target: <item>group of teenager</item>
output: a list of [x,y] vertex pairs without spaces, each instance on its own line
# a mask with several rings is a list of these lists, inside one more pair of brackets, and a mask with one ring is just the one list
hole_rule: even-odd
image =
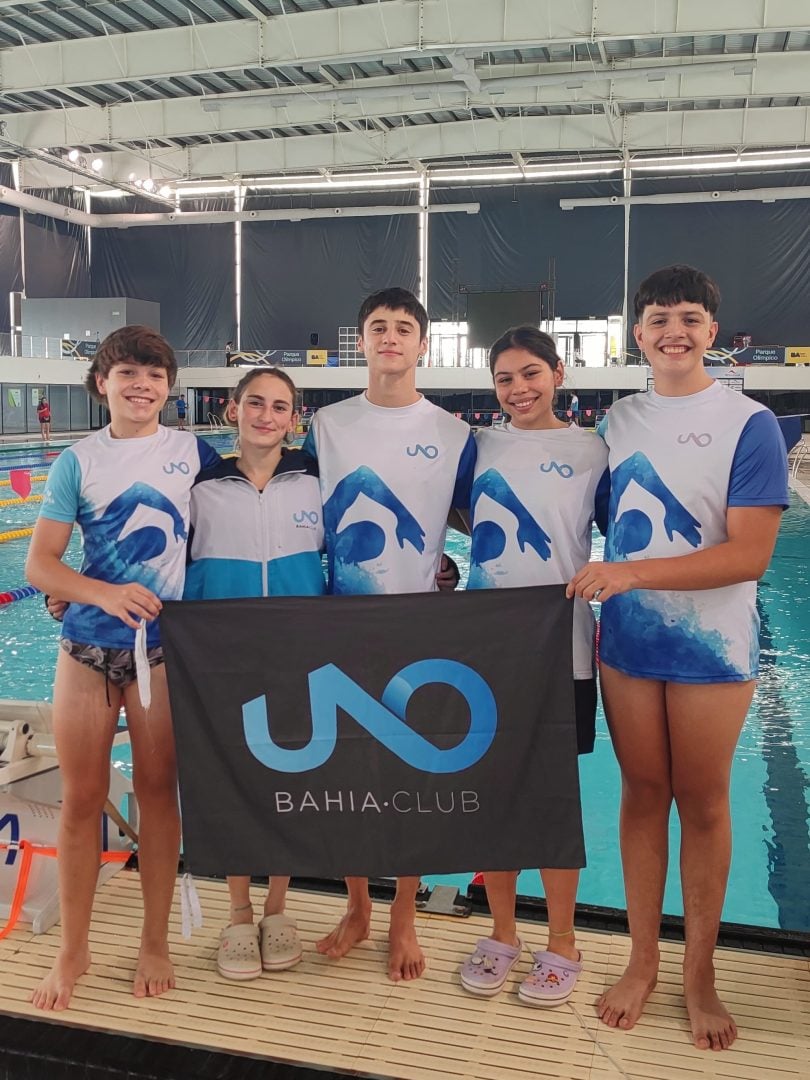
[[[490,367],[505,425],[476,432],[416,391],[416,368],[427,350],[428,316],[411,292],[391,287],[364,300],[358,319],[358,343],[368,363],[368,391],[317,411],[302,451],[288,447],[298,417],[296,388],[286,371],[252,368],[238,383],[227,411],[238,430],[238,457],[223,460],[193,433],[162,428],[157,421],[177,372],[172,350],[158,334],[141,326],[116,330],[100,347],[88,373],[87,389],[110,410],[110,425],[62,452],[51,470],[28,561],[28,579],[65,607],[54,688],[54,728],[64,786],[58,846],[63,939],[53,967],[32,997],[40,1009],[66,1009],[76,981],[90,967],[89,932],[111,747],[120,708],[126,709],[140,817],[139,860],[145,915],[133,987],[136,996],[158,995],[175,986],[167,939],[180,836],[174,744],[159,629],[161,603],[168,599],[436,591],[457,584],[442,549],[451,510],[472,536],[468,589],[563,584],[574,606],[572,648],[578,752],[593,750],[597,693],[593,601],[601,605],[599,682],[609,728],[622,773],[620,836],[632,948],[626,972],[597,1001],[598,1016],[610,1027],[633,1028],[656,982],[670,810],[674,800],[681,820],[681,872],[685,915],[684,996],[696,1048],[723,1050],[737,1037],[735,1023],[716,993],[713,957],[730,861],[729,777],[734,749],[753,693],[757,671],[756,581],[768,565],[788,496],[785,445],[772,412],[707,376],[702,358],[717,334],[718,289],[705,273],[675,265],[647,277],[635,297],[635,337],[653,370],[654,389],[615,402],[597,434],[559,419],[553,406],[565,373],[553,340],[532,326],[512,328],[491,347]],[[230,920],[220,937],[216,965],[225,978],[248,979],[296,965],[303,953],[295,922],[284,911],[289,878],[272,877],[261,911],[254,912],[248,878],[230,877]],[[558,1005],[570,998],[583,964],[573,927],[579,870],[541,867],[548,908],[547,935],[517,991],[529,1005]],[[524,954],[515,919],[516,871],[484,873],[493,927],[460,966],[460,984],[468,992],[489,997],[500,992]],[[390,912],[387,973],[393,981],[417,979],[426,968],[414,921],[418,878],[399,878]],[[338,959],[370,935],[371,904],[366,879],[347,878],[347,913],[316,949]],[[148,717],[137,690],[134,635],[144,622],[152,684]],[[62,561],[74,523],[83,531],[84,561],[79,573]],[[593,522],[606,534],[604,561],[589,561]],[[291,528],[292,509],[311,511],[309,528]]]

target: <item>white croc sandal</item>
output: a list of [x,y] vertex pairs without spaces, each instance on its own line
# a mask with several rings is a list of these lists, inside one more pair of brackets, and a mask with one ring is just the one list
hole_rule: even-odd
[[298,936],[296,922],[284,914],[264,916],[259,923],[261,966],[266,971],[279,971],[288,969],[296,965],[302,959],[302,946]]
[[239,924],[226,927],[221,931],[217,957],[217,970],[222,977],[232,980],[251,980],[259,977],[262,972],[262,967],[259,943],[259,930],[254,924]]

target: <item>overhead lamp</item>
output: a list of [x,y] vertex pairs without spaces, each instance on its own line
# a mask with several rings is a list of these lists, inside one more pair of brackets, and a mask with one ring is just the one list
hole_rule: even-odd
[[139,188],[143,186],[144,186],[144,181],[139,178],[134,180],[134,186],[138,187]]
[[171,195],[171,189],[168,185],[164,185],[159,188],[159,193],[162,197],[167,198]]
[[103,162],[101,158],[96,158],[92,160],[91,165],[92,170],[98,172],[103,168]]
[[155,187],[155,183],[151,178],[147,178],[147,179],[143,181],[143,188],[148,191],[153,191]]
[[68,153],[67,157],[69,161],[73,162],[77,162],[80,156],[79,150],[75,149],[71,149]]
[[128,176],[128,180],[131,184],[132,183],[136,182],[136,174],[132,171]]

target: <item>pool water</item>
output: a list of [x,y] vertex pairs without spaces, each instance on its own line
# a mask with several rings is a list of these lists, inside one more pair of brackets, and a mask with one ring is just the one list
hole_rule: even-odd
[[[762,661],[760,682],[736,753],[732,781],[734,852],[724,917],[726,921],[810,931],[810,843],[808,797],[810,770],[810,507],[795,498],[784,517],[774,557],[760,587]],[[600,707],[595,752],[580,759],[583,814],[589,864],[583,872],[579,896],[581,903],[621,908],[625,907],[618,847],[619,774]],[[3,698],[50,699],[59,628],[46,613],[40,596],[0,607],[0,675]],[[23,585],[27,540],[0,542],[0,593]],[[671,864],[663,908],[670,914],[682,914],[677,867],[678,827],[674,814],[671,827]],[[0,507],[0,532],[32,526],[40,504]],[[36,473],[52,461],[36,446],[26,455],[0,450],[0,479],[22,459]],[[469,540],[451,532],[447,546],[459,564],[464,582],[468,570]],[[519,881],[519,893],[536,895],[541,891],[537,871],[524,871]],[[69,562],[78,568],[81,552],[75,533],[66,555]],[[234,437],[227,435],[210,440],[223,452],[231,450]],[[465,887],[470,877],[432,878]],[[0,500],[15,496],[10,487],[0,487]],[[602,557],[601,538],[595,540],[594,557]],[[34,484],[34,493],[41,492],[43,484]]]

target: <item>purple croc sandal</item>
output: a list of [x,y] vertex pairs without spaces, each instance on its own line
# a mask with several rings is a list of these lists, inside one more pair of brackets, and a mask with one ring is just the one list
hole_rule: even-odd
[[487,997],[494,996],[501,991],[510,972],[520,958],[522,947],[522,941],[515,947],[489,938],[478,940],[474,953],[460,967],[460,977],[463,988],[473,994]]
[[532,971],[521,984],[518,990],[519,999],[528,1005],[545,1007],[562,1005],[571,996],[582,968],[581,957],[579,962],[572,961],[549,951],[533,952],[534,965]]

